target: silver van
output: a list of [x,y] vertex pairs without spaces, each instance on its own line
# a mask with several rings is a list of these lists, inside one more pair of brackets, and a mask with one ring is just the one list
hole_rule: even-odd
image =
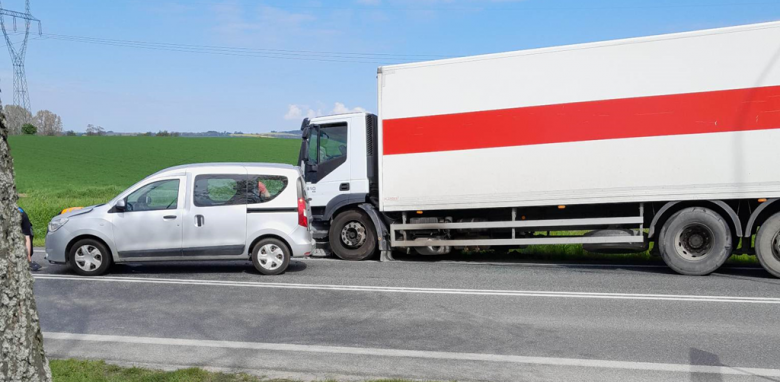
[[289,165],[242,163],[187,164],[166,169],[149,176],[126,190],[106,204],[86,208],[56,216],[49,224],[46,239],[46,259],[53,263],[67,263],[79,275],[99,275],[107,271],[112,263],[197,260],[251,260],[260,274],[275,275],[285,271],[292,256],[309,256],[315,247],[308,223],[311,216],[300,168]]

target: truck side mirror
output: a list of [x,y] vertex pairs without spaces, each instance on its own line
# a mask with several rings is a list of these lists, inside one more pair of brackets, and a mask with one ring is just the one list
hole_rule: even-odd
[[126,209],[126,203],[125,199],[122,199],[118,201],[117,202],[114,206],[117,212],[124,212]]

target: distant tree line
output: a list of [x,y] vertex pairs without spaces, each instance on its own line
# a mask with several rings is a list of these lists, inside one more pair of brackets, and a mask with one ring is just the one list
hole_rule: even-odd
[[[121,133],[110,131],[99,125],[88,124],[84,133],[77,133],[73,130],[63,131],[63,124],[60,116],[48,110],[40,110],[34,116],[27,110],[17,105],[7,105],[0,108],[4,115],[6,124],[10,135],[23,135],[72,136],[84,135],[89,136],[104,136],[127,135],[166,137],[225,137],[246,135],[241,131],[236,131],[232,133],[227,131],[187,132],[183,133],[165,130],[161,130],[156,133],[151,131],[143,133]],[[295,130],[287,132],[272,131],[272,133],[289,133],[300,136],[300,131]]]
[[101,126],[91,125],[93,124],[88,124],[86,130],[85,135],[90,136],[102,136],[106,135],[105,129]]
[[30,111],[16,105],[6,105],[3,109],[5,120],[9,130],[9,134],[16,135],[24,134],[31,135],[43,135],[54,136],[63,134],[63,128],[62,121],[60,116],[48,110],[40,110],[33,116]]

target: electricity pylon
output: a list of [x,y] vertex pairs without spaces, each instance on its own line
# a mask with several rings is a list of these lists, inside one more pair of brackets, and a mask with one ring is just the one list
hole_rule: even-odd
[[[38,34],[42,34],[41,24],[40,20],[32,16],[30,12],[30,4],[29,0],[25,0],[25,13],[15,11],[7,10],[2,7],[2,1],[0,1],[0,23],[8,48],[14,68],[14,90],[13,103],[24,108],[32,113],[28,91],[24,66],[24,62],[30,30],[30,25],[33,21],[38,23]],[[25,21],[25,30],[24,37],[18,49],[16,49],[8,34],[5,23],[5,16],[9,16],[13,18],[13,29],[15,33],[17,29],[17,18]]]

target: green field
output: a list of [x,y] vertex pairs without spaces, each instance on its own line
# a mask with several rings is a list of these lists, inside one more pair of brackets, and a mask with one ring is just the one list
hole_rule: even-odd
[[290,139],[251,138],[185,138],[163,137],[72,137],[12,136],[8,140],[14,160],[17,188],[20,195],[19,204],[29,215],[37,233],[35,240],[35,246],[44,246],[44,236],[48,222],[64,208],[105,203],[129,186],[155,172],[174,165],[209,162],[259,162],[294,163],[297,159],[301,141]]

